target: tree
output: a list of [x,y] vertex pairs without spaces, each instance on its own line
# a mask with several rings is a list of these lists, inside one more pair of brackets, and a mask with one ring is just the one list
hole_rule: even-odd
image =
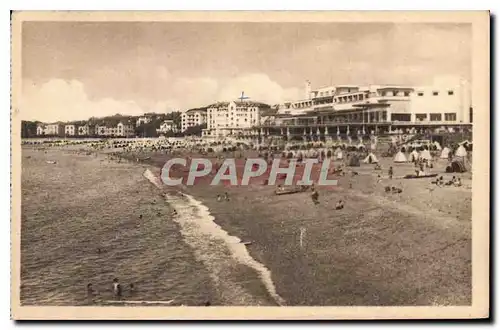
[[202,130],[207,128],[207,124],[201,124],[203,125],[198,125],[192,126],[186,129],[183,133],[185,136],[188,135],[192,135],[201,136],[202,134]]
[[38,122],[36,121],[22,121],[21,124],[21,137],[24,138],[28,138],[35,137],[37,132],[37,128]]

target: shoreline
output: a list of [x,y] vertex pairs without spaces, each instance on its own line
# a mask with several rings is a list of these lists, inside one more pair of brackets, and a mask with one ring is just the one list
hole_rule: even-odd
[[[341,188],[332,191],[320,190],[320,207],[314,208],[307,193],[290,195],[286,198],[273,196],[273,187],[251,186],[246,187],[206,186],[185,187],[185,191],[204,203],[211,211],[215,218],[215,222],[230,234],[252,242],[247,248],[252,257],[270,269],[279,294],[291,305],[333,305],[337,306],[360,305],[390,306],[395,305],[468,305],[471,300],[471,218],[467,214],[470,190],[452,187],[431,194],[424,186],[430,180],[393,180],[396,184],[406,185],[406,195],[383,196],[374,176],[363,173],[363,167],[355,178],[340,177],[341,184],[346,188],[348,181],[353,183],[353,189]],[[333,205],[337,198],[346,199],[353,205],[342,212],[335,211]],[[459,199],[465,198],[466,203],[455,210],[446,203],[454,200],[454,192]],[[215,196],[226,191],[231,195],[231,203],[217,202]],[[305,228],[305,248],[299,248],[298,244],[301,228]],[[426,273],[436,280],[432,285],[422,280]],[[339,214],[342,218],[328,221],[329,214]],[[428,208],[434,202],[443,204],[438,209]],[[447,254],[452,256],[449,261],[445,259]],[[408,189],[414,190],[408,195]],[[449,283],[443,281],[446,276]]]
[[[273,187],[253,186],[246,187],[206,186],[186,187],[182,190],[206,206],[214,218],[213,222],[222,228],[227,234],[253,243],[245,247],[252,258],[269,269],[278,294],[290,305],[311,306],[315,305],[344,306],[354,305],[367,306],[415,305],[470,305],[471,293],[470,236],[471,218],[462,211],[467,210],[468,204],[460,205],[454,214],[445,204],[451,200],[445,190],[430,194],[423,187],[424,181],[407,180],[405,191],[415,188],[414,194],[384,197],[377,191],[376,178],[363,172],[366,167],[360,169],[360,175],[352,178],[343,177],[339,180],[341,185],[353,184],[353,189],[344,188],[333,191],[320,191],[320,207],[313,207],[308,194],[297,194],[285,196],[273,196]],[[159,173],[162,155],[154,155],[148,162],[134,164],[143,169],[148,168]],[[264,296],[258,275],[254,270],[246,269],[246,275],[237,272],[244,283],[249,272],[253,272],[259,283],[255,280],[246,286]],[[432,203],[441,203],[439,211],[425,209],[420,215],[415,205],[426,205],[425,197]],[[348,199],[346,209],[340,212],[334,210],[333,205],[339,198]],[[217,202],[214,196],[227,190],[231,197],[231,202]],[[305,227],[304,247],[299,248],[299,231]],[[449,188],[466,199],[470,191]],[[442,259],[450,254],[450,260]],[[428,276],[434,280],[424,281]],[[169,191],[177,190],[168,186]]]

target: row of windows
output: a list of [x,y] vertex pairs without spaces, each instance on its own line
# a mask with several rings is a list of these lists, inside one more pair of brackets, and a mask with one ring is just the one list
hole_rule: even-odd
[[[448,89],[447,94],[451,96],[452,95],[454,95],[454,91],[453,90],[449,90]],[[432,94],[434,96],[438,96],[439,94],[439,92],[437,91],[433,91]],[[424,96],[424,92],[420,92],[422,91],[416,93],[418,94],[416,95],[420,96]]]

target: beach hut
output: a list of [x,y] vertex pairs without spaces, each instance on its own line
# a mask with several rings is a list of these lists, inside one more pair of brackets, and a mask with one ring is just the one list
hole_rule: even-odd
[[430,150],[425,149],[420,153],[419,158],[419,159],[428,160],[432,160],[432,157],[429,151]]
[[448,159],[450,151],[451,150],[447,147],[444,147],[442,150],[440,158],[443,159]]
[[465,157],[467,156],[467,152],[463,145],[460,145],[457,149],[455,153],[455,156],[458,157]]
[[362,161],[365,163],[371,164],[374,163],[378,163],[378,159],[376,157],[373,153],[371,153]]
[[404,153],[400,151],[395,155],[394,160],[394,162],[397,163],[402,163],[407,162],[407,159]]
[[350,157],[349,157],[348,161],[347,166],[354,167],[359,167],[360,165],[359,157],[355,154]]
[[463,159],[454,159],[446,168],[446,172],[449,173],[462,173],[467,171],[467,167]]
[[415,150],[414,150],[410,153],[409,160],[411,162],[412,162],[416,161],[419,157],[419,153]]

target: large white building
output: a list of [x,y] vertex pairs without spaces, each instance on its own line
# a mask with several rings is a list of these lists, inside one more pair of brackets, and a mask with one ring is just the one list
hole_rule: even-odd
[[340,123],[367,124],[381,123],[416,124],[467,124],[472,122],[470,86],[467,81],[459,79],[445,79],[437,78],[431,85],[418,87],[412,86],[380,85],[359,86],[355,85],[345,85],[329,86],[311,90],[308,82],[306,83],[305,94],[310,96],[309,98],[286,103],[279,109],[280,117],[279,125],[300,125],[319,124],[324,125]]
[[436,79],[432,85],[416,87],[415,92],[411,96],[410,109],[409,113],[411,117],[409,121],[416,122],[437,122],[448,123],[467,124],[472,122],[471,105],[471,92],[470,85],[466,80],[455,78],[457,79]]
[[207,111],[203,109],[192,109],[182,113],[181,118],[181,130],[182,132],[186,131],[189,127],[197,126],[205,124],[207,121]]
[[218,102],[208,107],[207,112],[207,129],[203,131],[203,136],[221,136],[236,135],[244,132],[260,124],[260,114],[258,104],[250,101],[233,101],[229,102]]
[[96,125],[95,130],[95,134],[98,136],[106,136],[127,137],[131,137],[135,135],[134,125],[130,123],[124,122],[119,122],[116,126],[108,125]]

